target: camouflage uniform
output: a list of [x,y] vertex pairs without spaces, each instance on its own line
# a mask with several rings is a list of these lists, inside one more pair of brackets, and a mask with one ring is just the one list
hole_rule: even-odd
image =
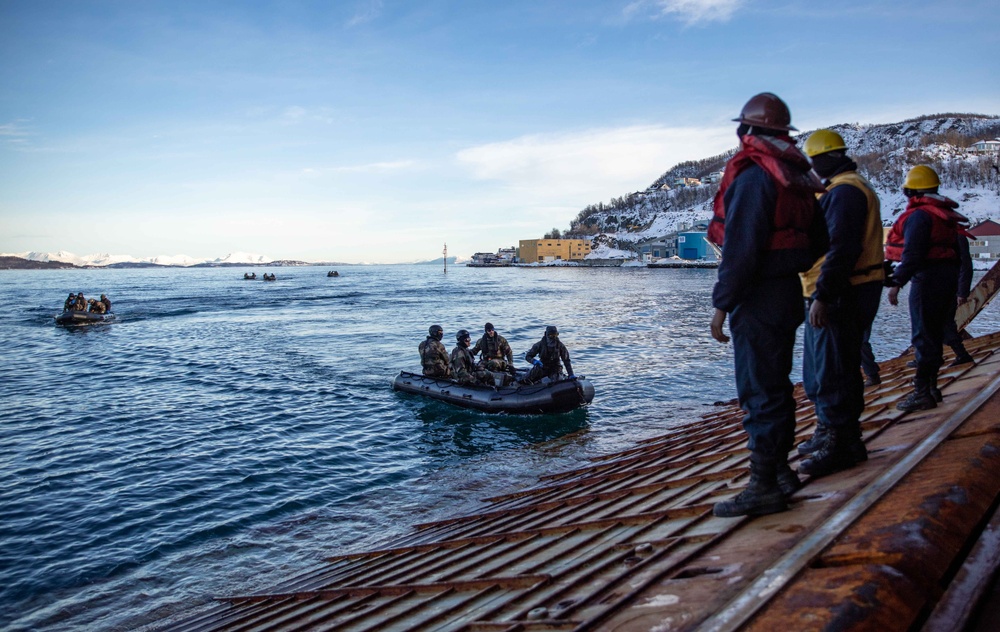
[[101,294],[100,302],[104,304],[106,313],[110,313],[112,311],[111,302],[106,296],[106,295]]
[[560,379],[562,367],[560,363],[565,364],[566,371],[573,376],[569,353],[565,345],[557,339],[551,342],[546,336],[532,346],[524,357],[530,364],[537,355],[543,366],[533,366],[525,378],[525,382],[537,382],[546,377],[555,380]]
[[476,367],[474,357],[467,347],[460,343],[452,350],[450,364],[453,378],[463,384],[481,384],[493,386],[495,383],[493,375],[488,371]]
[[423,369],[423,375],[433,377],[450,377],[449,364],[449,358],[445,346],[437,339],[429,336],[419,344],[418,348],[421,358],[421,362]]
[[511,348],[506,339],[494,330],[494,335],[485,334],[479,339],[471,350],[472,356],[481,353],[481,360],[488,370],[501,372],[506,371],[513,362],[513,357]]

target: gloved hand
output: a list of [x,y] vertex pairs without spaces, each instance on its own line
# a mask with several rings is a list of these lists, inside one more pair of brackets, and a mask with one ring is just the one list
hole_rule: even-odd
[[569,380],[575,380],[577,379],[575,375],[570,374],[570,375],[567,376],[568,381]]
[[536,358],[532,360],[532,364],[535,366],[540,367],[542,366],[542,362],[538,359]]

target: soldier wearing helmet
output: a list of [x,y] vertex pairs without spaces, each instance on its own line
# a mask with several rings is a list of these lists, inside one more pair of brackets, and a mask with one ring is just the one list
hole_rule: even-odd
[[903,192],[908,199],[907,207],[895,222],[886,239],[886,258],[897,263],[892,275],[888,298],[891,305],[897,305],[900,288],[910,282],[909,305],[911,336],[916,358],[916,372],[913,391],[895,407],[900,410],[911,411],[932,409],[942,398],[937,386],[938,371],[943,362],[942,350],[947,318],[954,318],[954,298],[957,294],[960,265],[960,240],[967,237],[968,219],[957,212],[958,203],[937,193],[941,182],[937,174],[930,166],[918,165],[910,170],[903,185]]
[[64,303],[64,311],[68,311],[73,310],[76,300],[76,296],[74,293],[70,292],[68,297]]
[[492,373],[476,366],[475,359],[470,350],[471,342],[471,336],[467,330],[461,328],[456,335],[456,345],[450,355],[450,367],[453,378],[463,384],[479,384],[493,386],[495,382]]
[[106,294],[101,294],[99,301],[104,304],[106,313],[110,313],[112,310],[112,305],[110,300]]
[[513,357],[511,348],[507,340],[496,331],[493,323],[487,322],[484,327],[484,334],[471,349],[472,355],[480,354],[480,363],[490,371],[506,372],[513,367]]
[[[804,334],[803,383],[806,394],[814,404],[818,420],[814,436],[799,446],[799,452],[807,457],[799,464],[798,473],[818,477],[851,467],[868,458],[862,438],[859,419],[864,407],[864,384],[857,368],[862,362],[862,348],[881,299],[884,275],[880,202],[871,184],[857,172],[857,165],[847,154],[843,137],[834,130],[821,129],[809,135],[803,150],[828,189],[819,199],[829,233],[829,251],[801,276],[807,311]],[[879,383],[878,368],[872,356],[869,381]]]
[[431,377],[450,377],[449,360],[446,348],[442,343],[443,335],[443,328],[439,325],[431,325],[427,337],[418,346],[423,371],[423,375]]
[[728,314],[735,354],[735,376],[750,452],[750,479],[746,489],[734,498],[715,504],[714,514],[723,517],[770,514],[787,509],[787,498],[802,484],[786,462],[794,443],[795,403],[790,376],[797,329],[803,320],[802,289],[798,274],[808,269],[827,248],[825,224],[815,196],[825,190],[808,161],[787,133],[794,130],[787,105],[773,93],[761,93],[748,100],[737,119],[740,149],[726,164],[725,174],[714,201],[714,211],[708,238],[723,248],[712,300],[715,310],[710,327],[713,338],[722,343],[730,341],[723,329]]
[[546,378],[554,381],[562,378],[562,365],[565,365],[565,369],[568,379],[575,379],[568,350],[559,338],[559,333],[557,327],[553,325],[548,325],[545,330],[544,336],[529,349],[525,356],[525,360],[534,365],[524,379],[524,383],[534,383]]

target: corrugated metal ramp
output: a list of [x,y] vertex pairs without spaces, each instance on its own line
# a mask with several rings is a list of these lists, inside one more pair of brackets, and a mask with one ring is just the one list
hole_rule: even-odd
[[[871,459],[850,471],[809,482],[794,498],[791,511],[754,519],[713,518],[712,505],[745,485],[748,455],[740,410],[733,405],[630,450],[595,460],[591,467],[550,475],[533,488],[490,499],[484,512],[423,525],[393,548],[330,558],[327,563],[264,594],[227,597],[203,611],[166,626],[169,630],[419,630],[450,631],[621,630],[874,630],[959,629],[974,617],[973,597],[982,593],[996,564],[997,512],[1000,484],[1000,332],[966,342],[976,363],[943,370],[939,383],[946,398],[936,410],[906,414],[894,409],[913,376],[905,356],[882,363],[884,383],[867,391],[867,407],[861,422]],[[816,418],[798,386],[798,439],[810,437]]]

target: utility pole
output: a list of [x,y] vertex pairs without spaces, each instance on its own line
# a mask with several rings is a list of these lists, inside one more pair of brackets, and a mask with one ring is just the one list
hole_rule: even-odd
[[447,273],[447,245],[445,242],[443,251],[444,269],[444,273]]

